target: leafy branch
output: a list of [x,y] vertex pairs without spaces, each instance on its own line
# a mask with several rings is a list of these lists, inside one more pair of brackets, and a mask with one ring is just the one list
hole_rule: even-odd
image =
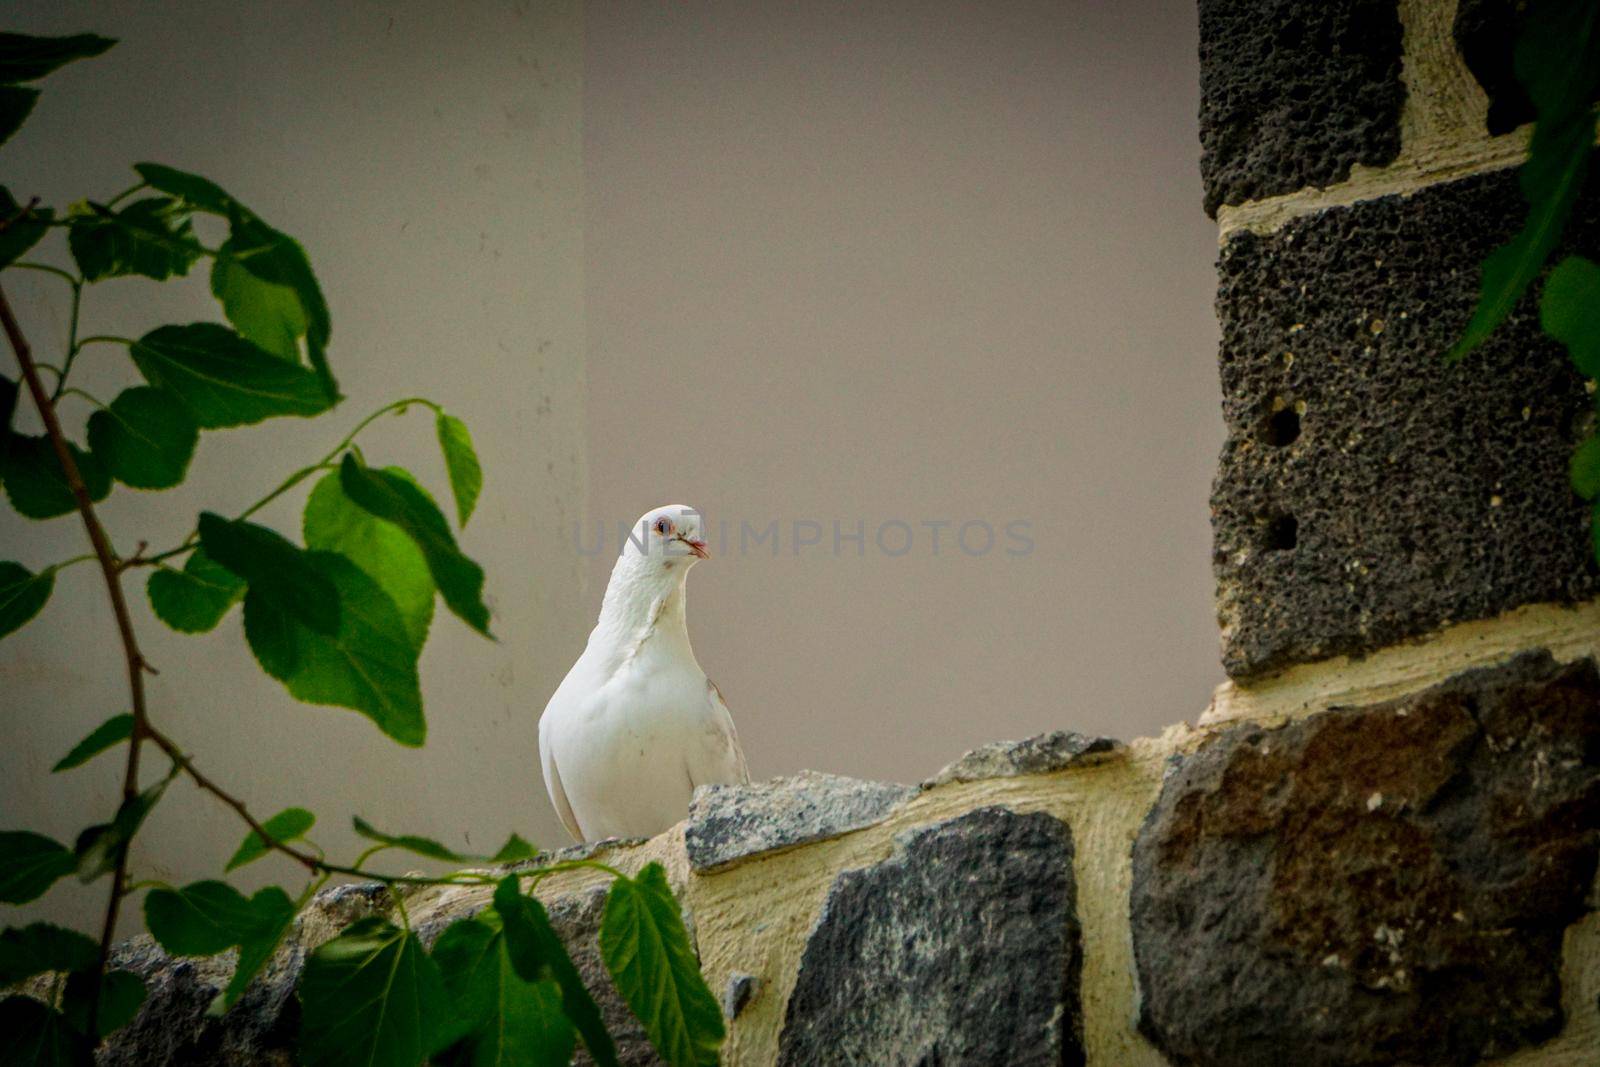
[[[0,320],[43,435],[13,431],[19,383],[0,375],[0,482],[14,511],[40,522],[76,512],[92,548],[35,572],[15,561],[0,562],[0,640],[30,624],[48,606],[59,571],[94,559],[107,589],[128,676],[129,710],[104,721],[51,768],[67,773],[121,749],[122,800],[110,820],[86,827],[70,846],[29,830],[0,831],[0,904],[28,904],[69,874],[86,883],[110,876],[99,940],[42,922],[0,931],[0,988],[53,974],[45,999],[15,993],[0,1000],[0,1027],[24,1061],[92,1063],[94,1046],[139,1013],[146,991],[137,973],[108,969],[123,902],[142,892],[145,926],[176,957],[238,952],[234,973],[213,1008],[229,1009],[278,950],[297,913],[331,877],[360,877],[389,885],[493,886],[493,907],[444,931],[430,953],[411,929],[403,894],[391,894],[397,919],[360,919],[309,955],[300,982],[303,1063],[566,1063],[580,1041],[599,1065],[618,1061],[598,1008],[534,891],[548,876],[586,868],[610,878],[599,950],[616,987],[664,1058],[674,1066],[715,1064],[724,1029],[663,870],[654,863],[632,876],[596,860],[572,859],[503,874],[488,868],[537,859],[536,848],[515,834],[492,856],[464,855],[429,837],[384,831],[356,816],[353,830],[370,844],[350,863],[334,862],[310,837],[316,816],[297,806],[260,819],[237,793],[202,771],[180,742],[152,722],[143,676],[154,672],[138,640],[121,579],[147,568],[146,592],[156,618],[181,635],[212,630],[240,604],[244,638],[262,669],[298,701],[354,709],[402,745],[422,745],[426,732],[417,666],[437,601],[472,629],[491,638],[483,571],[457,544],[482,491],[482,472],[466,425],[431,400],[414,396],[387,404],[361,420],[323,457],[296,470],[233,518],[205,510],[177,547],[120,554],[95,509],[117,486],[156,491],[181,485],[203,435],[285,417],[316,418],[341,402],[328,356],[332,318],[304,249],[212,181],[156,163],[136,164],[138,181],[104,202],[78,201],[62,213],[0,188],[0,268],[38,272],[69,283],[68,339],[59,365],[37,360],[2,288]],[[231,810],[247,829],[224,874],[276,852],[302,867],[308,880],[297,895],[273,884],[247,896],[219,878],[178,886],[130,875],[134,843],[147,818],[180,776]],[[159,283],[186,276],[200,261],[210,261],[210,288],[226,321],[163,325],[137,338],[78,334],[83,301],[100,280],[129,276]],[[0,33],[0,143],[17,130],[40,96],[30,83],[71,61],[101,54],[115,42],[90,35],[52,39]],[[419,406],[432,412],[456,525],[411,472],[369,464],[356,439],[375,420]],[[70,383],[77,356],[93,343],[122,348],[139,380],[105,402]],[[303,509],[299,544],[252,517],[315,477]],[[368,868],[375,855],[402,849],[452,868],[443,875],[392,874]],[[58,408],[69,397],[92,405],[81,445],[64,428]],[[23,257],[52,234],[62,235],[74,269]],[[167,756],[167,773],[148,786],[140,780],[146,750]]]
[[[1514,50],[1514,71],[1535,107],[1536,121],[1527,158],[1519,171],[1519,185],[1529,208],[1520,232],[1484,260],[1479,300],[1463,333],[1444,358],[1456,363],[1494,334],[1545,269],[1560,241],[1590,171],[1596,137],[1595,97],[1600,93],[1600,0],[1547,0],[1530,6]],[[1540,323],[1546,334],[1563,343],[1580,374],[1589,379],[1600,377],[1600,266],[1582,255],[1568,255],[1547,274],[1539,302]],[[1592,552],[1600,560],[1600,437],[1592,433],[1574,450],[1568,478],[1577,495],[1594,503],[1591,513]]]

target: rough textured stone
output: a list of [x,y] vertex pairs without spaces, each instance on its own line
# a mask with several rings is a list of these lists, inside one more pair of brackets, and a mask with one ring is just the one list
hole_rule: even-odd
[[1561,1028],[1560,969],[1563,930],[1583,914],[1600,847],[1600,676],[1590,660],[1561,668],[1538,652],[1494,668],[1463,674],[1423,694],[1368,708],[1327,712],[1272,731],[1249,725],[1230,730],[1181,761],[1168,778],[1133,847],[1132,939],[1142,992],[1142,1029],[1178,1065],[1466,1064],[1550,1037]]
[[234,966],[234,953],[203,959],[171,958],[145,934],[117,946],[112,964],[137,972],[147,985],[146,1001],[136,1017],[101,1048],[95,1060],[100,1067],[147,1067],[158,1064],[179,1067],[222,1065],[226,1067],[285,1067],[294,1063],[301,1005],[293,991],[304,962],[305,950],[296,943],[285,946],[230,1011],[217,1018],[205,1014],[213,999],[226,987]]
[[750,785],[715,785],[698,788],[692,800],[685,835],[686,848],[692,867],[699,871],[709,870],[749,856],[829,838],[878,823],[903,800],[916,792],[916,788],[896,783],[866,781],[806,770],[798,775]]
[[[1252,678],[1288,665],[1343,653],[1356,655],[1459,621],[1490,616],[1531,601],[1570,602],[1600,593],[1590,548],[1588,510],[1566,483],[1569,456],[1592,422],[1592,399],[1562,348],[1539,330],[1535,295],[1527,296],[1493,337],[1456,367],[1442,361],[1475,304],[1481,259],[1518,229],[1523,210],[1513,171],[1502,171],[1303,217],[1268,237],[1244,232],[1227,241],[1220,258],[1221,376],[1228,433],[1213,490],[1214,559],[1226,670],[1236,678]],[[1600,253],[1600,188],[1591,181],[1569,229],[1569,249]]]
[[839,874],[805,948],[780,1039],[779,1064],[990,1064],[1033,1065],[1081,1063],[1080,940],[1072,865],[1073,847],[1069,827],[1049,815],[984,808],[937,825],[900,835],[895,856],[874,867]]
[[[232,977],[235,953],[196,959],[173,958],[143,934],[119,946],[113,963],[137,972],[147,984],[147,998],[136,1018],[99,1051],[99,1067],[145,1067],[156,1064],[238,1067],[283,1067],[294,1062],[300,1022],[300,1004],[295,992],[308,952],[349,924],[368,915],[388,915],[393,903],[387,889],[376,883],[352,883],[328,888],[316,895],[270,963],[233,1008],[220,1017],[206,1016],[207,1008]],[[600,956],[597,937],[607,889],[605,885],[559,897],[547,904],[551,920],[598,1004],[617,1044],[620,1063],[633,1067],[662,1063],[636,1020],[616,990]],[[453,896],[447,906],[429,910],[414,927],[428,947],[448,925],[475,914],[490,903],[482,893]],[[586,845],[579,853],[569,849],[553,856],[591,855],[597,849]],[[575,1063],[592,1063],[581,1048]]]
[[1121,747],[1114,739],[1090,736],[1068,731],[1052,731],[1018,741],[998,741],[974,749],[921,784],[926,789],[949,783],[975,781],[992,778],[1047,773],[1062,770],[1090,756],[1111,752]]
[[760,990],[762,984],[760,978],[741,972],[737,972],[731,975],[725,988],[720,1002],[725,1018],[731,1021],[737,1017]]
[[118,945],[112,964],[137,972],[147,985],[147,996],[137,1016],[98,1051],[99,1067],[145,1067],[152,1064],[238,1067],[292,1064],[299,1030],[300,1006],[295,991],[308,951],[342,927],[368,915],[385,914],[392,903],[388,889],[378,883],[353,883],[329,887],[318,893],[273,957],[236,1004],[221,1016],[207,1016],[207,1009],[231,978],[237,958],[234,952],[206,958],[172,958],[145,934]]
[[1214,216],[1220,206],[1343,181],[1354,164],[1382,165],[1391,162],[1400,150],[1400,117],[1406,93],[1401,78],[1401,29],[1396,0],[1199,0],[1202,171],[1206,212]]

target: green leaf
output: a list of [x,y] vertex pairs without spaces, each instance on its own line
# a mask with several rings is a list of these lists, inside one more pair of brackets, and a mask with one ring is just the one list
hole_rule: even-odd
[[662,866],[651,862],[634,879],[616,877],[608,893],[599,934],[600,953],[620,993],[642,1025],[655,1048],[672,1067],[704,1067],[716,1064],[725,1031],[720,1007],[701,976],[699,965]]
[[249,596],[264,603],[317,634],[334,635],[340,628],[340,596],[334,583],[311,561],[311,555],[270,529],[241,520],[230,520],[209,511],[199,517],[198,528],[201,545],[210,557],[249,584]]
[[30,997],[15,994],[0,1001],[0,1032],[7,1039],[0,1043],[0,1067],[78,1067],[93,1062],[93,1053],[85,1039],[73,1030],[61,1014]]
[[252,592],[247,592],[244,599],[244,630],[248,645],[264,672],[277,680],[286,682],[300,666],[300,634],[312,632],[297,624],[291,616],[280,610],[268,599]]
[[[144,163],[134,166],[140,177],[159,191],[183,200],[190,207],[229,218],[231,235],[225,245],[229,258],[260,280],[293,291],[299,305],[310,362],[323,397],[328,407],[341,399],[325,355],[332,331],[329,311],[306,254],[296,241],[266,224],[248,208],[207,178],[157,164]],[[234,312],[228,309],[224,297],[225,311],[233,321]]]
[[275,416],[313,416],[332,406],[315,375],[264,350],[222,326],[205,322],[187,325],[159,327],[140,338],[129,349],[134,362],[149,384],[165,388],[185,404],[201,428],[218,428],[250,424]]
[[145,183],[159,191],[182,201],[191,208],[226,217],[237,211],[247,211],[241,204],[219,186],[204,177],[160,164],[146,162],[133,165],[134,169]]
[[114,477],[133,488],[158,489],[173,487],[182,481],[198,440],[199,429],[185,407],[166,391],[144,385],[123,390],[108,407],[92,413],[87,422],[87,436],[90,447]]
[[[146,985],[135,973],[125,970],[112,970],[104,973],[96,1015],[96,1036],[103,1038],[131,1022],[136,1015],[146,996]],[[80,1033],[87,1032],[89,1003],[93,984],[93,972],[80,972],[69,975],[63,999],[63,1015],[71,1026]]]
[[1565,345],[1573,362],[1586,377],[1600,377],[1600,265],[1580,256],[1569,256],[1558,264],[1545,281],[1540,306],[1541,324],[1545,332]]
[[113,870],[118,849],[133,839],[150,811],[160,799],[171,778],[159,782],[133,797],[122,802],[112,822],[89,827],[79,834],[74,847],[76,871],[79,881],[86,884]]
[[31,113],[40,95],[39,90],[13,86],[0,86],[0,144],[8,141],[25,122]]
[[213,295],[221,302],[225,315],[243,337],[282,359],[298,364],[301,358],[299,340],[307,331],[307,322],[297,294],[293,289],[262,279],[245,268],[233,254],[231,242],[224,242],[213,265],[211,283]]
[[507,841],[491,858],[492,863],[507,863],[534,858],[538,853],[538,849],[515,833],[512,833]]
[[19,630],[41,611],[53,591],[55,568],[49,568],[36,575],[14,562],[0,562],[0,639]]
[[1600,83],[1600,26],[1595,5],[1584,0],[1550,0],[1529,6],[1528,18],[1513,51],[1513,69],[1534,104],[1541,122],[1565,118],[1589,109]]
[[483,573],[481,568],[459,551],[443,516],[431,499],[410,480],[383,470],[370,468],[359,462],[352,453],[345,453],[340,470],[341,484],[346,494],[357,504],[377,517],[393,522],[417,544],[446,603],[455,614],[481,633],[488,635],[488,610],[482,600]]
[[454,851],[432,839],[413,835],[391,835],[378,830],[359,816],[355,816],[352,821],[356,833],[364,838],[392,847],[400,848],[430,858],[447,862],[468,862],[470,858]]
[[43,37],[14,33],[0,33],[0,83],[6,84],[36,80],[72,61],[100,55],[118,42],[114,39],[87,34],[56,37]]
[[247,271],[263,281],[290,289],[297,297],[306,326],[305,333],[309,359],[329,405],[338,401],[339,394],[325,355],[331,335],[331,318],[324,298],[304,250],[294,239],[272,228],[247,211],[235,211],[230,218],[229,251]]
[[390,738],[409,746],[421,746],[426,734],[417,670],[417,654],[393,601],[372,579],[344,557],[326,552],[309,553],[314,564],[336,587],[341,605],[340,631],[331,637],[316,634],[275,609],[247,597],[245,607],[246,636],[253,651],[268,673],[284,682],[291,695],[304,702],[345,707],[369,716]]
[[1600,495],[1600,435],[1591,435],[1578,446],[1569,462],[1569,480],[1574,491],[1585,500],[1592,500]]
[[416,1065],[433,1052],[448,1026],[449,1002],[438,968],[414,935],[374,916],[350,924],[340,935],[318,947],[307,960],[299,988],[302,1007],[301,1062],[307,1067],[322,1065],[371,1064]]
[[68,245],[85,281],[93,282],[109,278],[136,275],[160,281],[176,276],[184,276],[203,251],[193,234],[192,225],[177,202],[167,197],[150,197],[138,200],[119,211],[91,202],[75,205],[69,213]]
[[605,1026],[598,1007],[582,980],[565,947],[551,925],[544,907],[536,898],[519,893],[517,876],[511,875],[499,881],[494,894],[494,907],[503,922],[506,948],[514,970],[526,982],[536,982],[547,977],[553,978],[561,992],[563,1010],[578,1032],[598,1067],[618,1067],[615,1045]]
[[1463,334],[1446,356],[1447,362],[1458,360],[1488,337],[1507,316],[1536,277],[1558,242],[1586,176],[1595,135],[1595,120],[1590,104],[1600,83],[1600,38],[1596,6],[1588,3],[1549,3],[1532,5],[1522,33],[1514,48],[1514,68],[1539,113],[1528,156],[1519,173],[1519,183],[1530,208],[1523,230],[1484,261],[1479,303]]
[[[421,650],[433,615],[436,587],[420,549],[398,526],[376,517],[350,500],[343,490],[338,472],[330,472],[317,483],[306,503],[303,519],[303,537],[308,548],[339,553],[353,562],[391,597],[414,647]],[[385,468],[398,477],[410,477],[401,468]]]
[[[0,461],[0,473],[8,499],[18,513],[28,518],[41,519],[51,518],[74,511],[77,503],[53,447],[47,437],[13,434]],[[91,453],[69,443],[69,448],[92,501],[98,502],[109,495],[111,484],[110,474],[102,463]]]
[[[303,837],[315,824],[315,815],[303,808],[291,807],[279,812],[261,824],[269,836],[280,843],[288,843]],[[247,834],[224,869],[230,872],[266,855],[270,849],[259,834],[252,830]]]
[[1522,171],[1522,184],[1531,206],[1525,225],[1513,239],[1490,254],[1483,263],[1479,301],[1463,333],[1446,356],[1447,363],[1457,361],[1488,338],[1507,317],[1540,272],[1560,238],[1586,174],[1593,133],[1592,123],[1588,131],[1576,126],[1540,137],[1545,131],[1536,129],[1531,154]]
[[9,928],[0,934],[0,986],[10,986],[38,975],[53,972],[70,972],[92,969],[98,961],[98,945],[94,940],[79,932],[43,922],[37,922],[21,928]]
[[1596,560],[1600,562],[1600,501],[1595,501],[1591,511],[1591,545]]
[[221,881],[211,880],[194,883],[179,890],[152,889],[145,898],[145,921],[152,936],[175,956],[210,956],[238,946],[239,954],[233,976],[214,1006],[218,1011],[234,1004],[253,978],[270,959],[297,913],[293,902],[279,886],[267,886],[248,898]]
[[493,910],[477,918],[458,921],[444,931],[432,951],[455,1007],[456,1031],[469,1039],[462,1055],[451,1060],[476,1067],[513,1067],[525,1064],[537,1067],[563,1067],[571,1061],[577,1036],[562,1010],[560,989],[550,978],[530,983],[517,974],[506,951],[503,933]]
[[258,917],[249,900],[227,883],[215,879],[193,883],[181,889],[151,889],[143,902],[146,923],[151,935],[171,954],[181,956],[209,956],[222,952],[236,945],[257,927]]
[[147,584],[147,594],[154,612],[166,625],[182,633],[200,633],[213,629],[233,604],[243,597],[246,589],[245,581],[215,561],[200,548],[196,548],[187,559],[181,572],[163,567],[152,573]]
[[436,420],[436,429],[457,509],[459,524],[464,528],[473,511],[482,487],[482,472],[468,429],[461,419],[440,412]]
[[131,714],[124,713],[113,716],[94,730],[53,766],[52,773],[72,769],[82,765],[100,753],[130,738],[134,719]]
[[234,972],[226,988],[212,1004],[212,1011],[219,1012],[233,1005],[244,993],[252,980],[270,960],[297,915],[294,902],[281,887],[269,886],[256,892],[249,901],[255,920],[248,933],[240,939],[238,957]]
[[[0,221],[15,219],[0,234],[0,267],[6,266],[18,259],[36,244],[48,230],[48,223],[54,213],[48,208],[34,208],[26,217],[16,218],[22,207],[4,186],[0,186]],[[0,131],[4,131],[4,97],[6,92],[31,92],[26,90],[0,90]],[[0,142],[4,140],[4,133],[0,132]]]
[[22,904],[38,898],[60,878],[72,872],[77,864],[73,852],[51,838],[27,831],[0,831],[0,903]]

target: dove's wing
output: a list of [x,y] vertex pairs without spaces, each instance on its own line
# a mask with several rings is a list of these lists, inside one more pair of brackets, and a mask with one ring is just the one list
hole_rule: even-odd
[[725,783],[748,784],[750,780],[746,758],[742,750],[731,715],[719,688],[711,679],[706,678],[706,697],[711,707],[710,728],[714,736],[708,750],[711,758],[706,766],[690,768],[694,786],[713,783]]
[[564,827],[575,840],[581,843],[585,838],[574,814],[562,783],[552,747],[544,736],[545,719],[541,719],[540,725],[541,743],[541,752],[544,776],[551,801]]

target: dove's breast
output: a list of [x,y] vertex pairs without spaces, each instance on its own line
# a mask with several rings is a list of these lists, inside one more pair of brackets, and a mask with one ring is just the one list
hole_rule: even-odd
[[737,781],[743,770],[720,743],[722,708],[708,699],[709,688],[705,676],[691,658],[652,655],[648,641],[638,654],[605,678],[569,678],[551,701],[541,725],[541,743],[548,761],[555,763],[566,798],[585,838],[656,835],[685,817],[694,786],[712,781]]

